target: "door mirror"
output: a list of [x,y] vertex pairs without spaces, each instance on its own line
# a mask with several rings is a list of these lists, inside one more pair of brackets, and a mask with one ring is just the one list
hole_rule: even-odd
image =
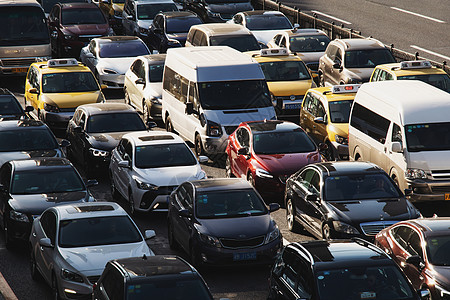
[[71,145],[70,141],[66,140],[67,139],[62,139],[59,144],[59,146],[63,148],[68,147]]
[[186,114],[190,115],[194,113],[194,107],[193,102],[186,102]]
[[27,91],[31,94],[39,94],[39,91],[35,88],[31,88]]
[[209,158],[206,156],[199,156],[198,159],[199,163],[205,163],[209,161]]
[[323,117],[316,117],[315,119],[314,117],[314,122],[319,124],[323,124],[327,123],[325,122]]
[[134,20],[133,16],[131,15],[129,15],[125,17],[127,18],[125,19],[130,20]]
[[86,187],[89,187],[87,188],[92,187],[98,185],[98,181],[94,179],[90,180],[89,179],[86,183]]
[[139,79],[135,80],[135,84],[141,84],[145,86],[145,80],[142,78],[137,78]]
[[403,151],[402,146],[400,142],[392,142],[391,147],[392,152],[398,153],[402,153]]
[[103,84],[100,85],[101,90],[107,89],[109,87],[107,85]]
[[153,121],[148,121],[146,125],[147,125],[147,129],[148,127],[149,129],[157,127],[157,123]]
[[248,147],[245,147],[238,149],[238,152],[237,150],[238,155],[249,155],[249,149]]
[[189,211],[188,209],[182,209],[178,211],[178,214],[182,217],[188,218],[192,216],[192,215]]
[[153,230],[145,230],[145,231],[144,235],[145,239],[150,239],[155,237],[156,235],[155,231]]
[[76,133],[82,133],[83,131],[82,127],[80,126],[76,126],[73,128],[73,132]]
[[412,189],[405,189],[404,192],[405,196],[409,196],[412,195],[413,191]]
[[126,160],[122,160],[124,161],[120,161],[118,164],[119,167],[124,168],[130,168],[130,162]]
[[280,209],[280,205],[277,203],[270,203],[269,206],[269,212],[273,212],[278,210]]
[[336,69],[341,69],[341,65],[339,61],[335,61],[333,64],[333,68]]
[[410,256],[406,259],[406,263],[410,264],[414,266],[419,270],[421,271],[424,267],[423,261],[421,257],[418,255],[414,255]]
[[319,197],[315,194],[310,194],[306,196],[306,200],[312,202],[320,202],[320,201]]
[[319,152],[323,152],[324,151],[329,149],[327,148],[329,148],[327,144],[323,143],[319,143],[318,148],[319,148]]
[[95,57],[93,53],[89,52],[86,52],[85,57],[88,58],[94,58]]
[[32,106],[26,106],[25,108],[25,112],[30,112],[34,110],[34,107]]
[[53,248],[53,244],[51,242],[50,238],[41,238],[39,241],[39,245],[43,247],[49,248]]

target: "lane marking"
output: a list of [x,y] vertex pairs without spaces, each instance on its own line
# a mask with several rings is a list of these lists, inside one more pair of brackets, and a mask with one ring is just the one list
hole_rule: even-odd
[[450,57],[434,52],[433,51],[422,48],[415,45],[410,45],[411,48],[414,48],[421,51],[431,54],[435,56],[441,57],[441,58],[445,59],[450,62]]
[[402,12],[410,14],[416,16],[424,18],[435,22],[441,23],[445,23],[447,22],[434,18],[430,17],[416,13],[399,8],[395,7],[391,7],[391,9],[393,9]]
[[18,299],[3,276],[0,272],[0,292],[6,300],[18,300]]
[[350,23],[350,22],[334,17],[329,15],[321,12],[320,11],[312,10],[312,12],[317,14],[320,15],[327,17],[331,19],[333,19],[345,24],[349,25],[353,23]]

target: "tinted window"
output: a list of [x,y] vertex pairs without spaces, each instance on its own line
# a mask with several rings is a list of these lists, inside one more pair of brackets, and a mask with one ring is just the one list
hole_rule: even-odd
[[105,276],[103,277],[102,284],[105,291],[108,296],[109,300],[123,300],[124,288],[124,279],[120,272],[113,267],[110,267]]
[[50,239],[52,244],[55,245],[56,235],[56,217],[52,212],[48,211],[45,211],[40,218],[40,223],[44,232],[46,236],[46,237]]
[[387,119],[364,107],[357,103],[355,103],[353,109],[351,120],[351,126],[366,134],[384,145],[387,133],[390,123],[391,122]]
[[450,266],[450,255],[449,257],[450,249],[450,236],[446,235],[444,236],[432,236],[427,238],[426,244],[426,248],[428,259],[431,264],[441,266]]
[[98,83],[91,72],[67,72],[69,73],[64,73],[44,74],[42,78],[42,93],[60,93],[79,92],[98,91],[99,89]]
[[350,112],[353,102],[353,100],[344,100],[342,101],[335,101],[329,102],[329,111],[332,124],[333,123],[347,123],[349,122]]
[[277,132],[259,133],[253,135],[253,144],[254,152],[258,154],[270,154],[293,153],[303,153],[312,152],[316,151],[316,146],[314,143],[307,135],[304,131],[300,129],[290,131],[286,132]]
[[324,52],[330,41],[330,40],[327,36],[321,35],[314,35],[310,36],[294,36],[290,37],[290,50],[293,52]]
[[197,164],[197,161],[193,154],[187,146],[183,143],[179,143],[175,144],[157,144],[145,146],[140,146],[136,147],[136,156],[135,164],[137,168],[157,168],[161,167],[182,166],[186,166],[193,165]]
[[276,62],[266,62],[260,63],[262,69],[265,77],[267,81],[283,81],[306,80],[311,78],[311,77],[305,65],[302,61],[280,61]]
[[375,49],[371,50],[361,50],[345,51],[345,68],[373,68],[379,64],[394,63],[396,62],[391,52],[387,49]]
[[134,131],[145,130],[146,128],[140,117],[137,113],[113,113],[109,114],[102,114],[90,116],[87,123],[87,132],[92,133],[113,132]]
[[428,74],[426,75],[418,75],[400,76],[396,79],[401,80],[419,80],[430,84],[440,89],[450,93],[450,76],[446,74]]
[[93,9],[87,8],[73,8],[69,9],[63,9],[61,15],[61,24],[66,25],[94,24],[103,24],[107,23],[105,18],[103,14],[100,9],[94,8]]
[[186,17],[182,18],[171,18],[167,19],[166,30],[167,33],[187,33],[189,30],[191,26],[204,23],[197,17]]
[[149,65],[149,81],[152,82],[162,82],[163,72],[164,68],[164,64],[153,64]]
[[428,124],[424,124],[406,125],[405,127],[406,139],[408,151],[412,152],[429,151],[433,151],[450,150],[450,123],[430,123]]
[[412,229],[408,227],[404,226],[399,226],[393,229],[392,228],[392,233],[395,240],[406,250],[407,248],[407,242],[412,232]]
[[137,15],[139,20],[153,20],[154,17],[160,12],[174,11],[178,11],[178,10],[175,4],[169,3],[156,3],[152,4],[146,4],[138,5],[137,8]]
[[246,16],[246,27],[251,30],[267,30],[288,29],[292,29],[292,25],[286,17],[282,15],[272,15],[269,14],[265,15],[256,15]]
[[80,219],[66,220],[60,221],[59,242],[60,247],[82,247],[91,246],[130,243],[135,243],[143,241],[139,232],[128,216],[110,216],[106,217],[97,217]]
[[59,147],[55,138],[49,129],[44,128],[38,129],[32,129],[24,128],[20,130],[0,131],[0,152],[30,151],[33,150],[45,150],[56,149]]
[[236,36],[228,35],[222,36],[212,36],[210,39],[210,46],[228,46],[242,52],[255,50],[259,50],[261,49],[256,39],[253,35],[240,35]]
[[152,281],[140,282],[137,284],[133,284],[129,283],[127,287],[127,300],[148,300],[150,294],[152,299],[172,299],[195,300],[206,300],[212,299],[205,285],[199,279],[167,278],[165,275],[160,278],[153,276]]
[[6,115],[20,116],[24,115],[24,112],[20,104],[15,97],[11,96],[0,96],[0,114],[3,119]]
[[143,42],[139,41],[127,41],[123,42],[99,43],[100,50],[99,51],[99,56],[102,58],[107,58],[128,57],[132,57],[150,54],[149,50],[147,48]]

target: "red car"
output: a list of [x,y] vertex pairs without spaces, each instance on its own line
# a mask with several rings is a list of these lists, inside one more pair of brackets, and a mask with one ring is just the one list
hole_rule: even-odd
[[375,244],[389,254],[409,278],[415,289],[429,289],[432,300],[443,299],[450,299],[450,218],[439,218],[421,218],[397,223],[381,231],[376,235]]
[[238,177],[247,179],[258,191],[268,203],[272,201],[271,197],[281,199],[284,194],[286,179],[304,166],[308,164],[321,161],[321,156],[318,147],[300,126],[291,122],[276,120],[266,121],[243,122],[239,126],[229,137],[226,151],[227,155],[226,166],[226,171],[227,177]]

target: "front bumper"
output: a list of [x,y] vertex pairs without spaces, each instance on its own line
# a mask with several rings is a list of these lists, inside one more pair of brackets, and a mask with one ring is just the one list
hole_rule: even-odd
[[59,278],[59,286],[58,286],[60,297],[63,299],[92,299],[92,292],[93,290],[92,285],[86,283],[82,283],[70,281],[65,280],[60,277]]
[[74,111],[68,112],[58,112],[60,113],[53,112],[49,112],[41,109],[43,120],[50,128],[59,129],[64,129],[64,131],[67,127],[68,123],[73,116],[75,109],[72,110]]
[[133,198],[135,202],[135,210],[143,212],[156,211],[168,211],[168,202],[169,196],[172,191],[178,187],[178,185],[175,186],[161,186],[155,191],[151,190],[147,190],[137,189],[133,191]]
[[225,154],[226,146],[227,146],[228,136],[226,133],[224,133],[219,137],[201,136],[203,147],[207,155],[221,154]]
[[125,76],[124,74],[103,74],[99,75],[99,84],[103,84],[107,86],[107,88],[112,89],[123,89]]
[[450,180],[440,180],[418,179],[410,180],[412,179],[406,179],[407,184],[409,188],[414,191],[410,197],[410,201],[414,202],[433,201],[439,201],[450,200]]

